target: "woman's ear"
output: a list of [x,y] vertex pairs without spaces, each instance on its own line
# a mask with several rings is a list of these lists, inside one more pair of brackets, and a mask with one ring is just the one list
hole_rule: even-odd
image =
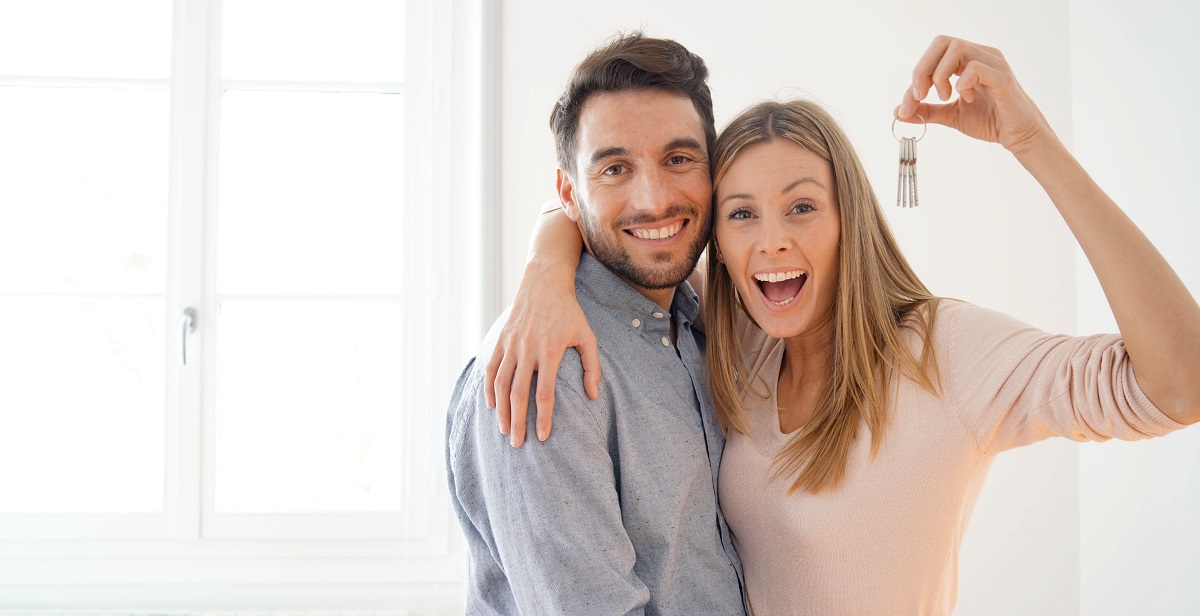
[[567,216],[572,220],[576,222],[580,222],[581,216],[580,211],[576,202],[575,193],[573,182],[568,173],[559,167],[557,170],[556,187],[559,199]]

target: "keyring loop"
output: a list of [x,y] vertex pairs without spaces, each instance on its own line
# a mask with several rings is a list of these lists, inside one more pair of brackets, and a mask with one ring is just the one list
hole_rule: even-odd
[[[919,141],[924,137],[927,130],[927,121],[918,113],[916,116],[921,119],[923,129],[921,135],[914,140]],[[901,138],[897,137],[895,132],[895,128],[896,122],[900,119],[896,116],[893,121],[892,128],[893,137],[899,142],[902,142]]]

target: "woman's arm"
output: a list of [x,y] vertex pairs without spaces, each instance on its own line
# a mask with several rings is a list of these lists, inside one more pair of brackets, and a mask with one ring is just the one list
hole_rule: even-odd
[[535,396],[537,411],[536,429],[539,440],[545,440],[550,433],[557,370],[566,348],[575,347],[580,354],[584,370],[584,385],[587,395],[593,399],[598,398],[600,371],[596,339],[574,295],[575,275],[583,245],[577,225],[553,202],[548,202],[535,224],[527,265],[506,322],[501,331],[486,369],[485,396],[488,407],[496,407],[500,432],[509,435],[512,447],[519,447],[524,442],[529,392],[534,371],[539,374]]
[[[1002,143],[1042,185],[1076,238],[1097,275],[1115,317],[1142,390],[1161,411],[1176,422],[1188,424],[1200,421],[1200,307],[1160,253],[1070,154],[1016,80],[1000,51],[949,37],[938,37],[916,66],[911,85],[896,113],[903,121],[918,113],[930,122],[946,125],[978,139]],[[959,100],[941,106],[919,103],[933,86],[943,101],[951,94],[950,75],[958,75]]]

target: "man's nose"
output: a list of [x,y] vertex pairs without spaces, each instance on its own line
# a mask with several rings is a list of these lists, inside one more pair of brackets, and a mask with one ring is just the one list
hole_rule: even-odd
[[674,192],[671,181],[664,170],[656,166],[643,169],[641,173],[637,174],[630,200],[632,207],[637,210],[652,212],[660,211],[672,205],[674,198]]

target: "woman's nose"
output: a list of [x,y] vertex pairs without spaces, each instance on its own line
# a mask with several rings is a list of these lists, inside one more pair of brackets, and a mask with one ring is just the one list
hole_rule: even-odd
[[788,233],[785,225],[780,221],[771,220],[768,217],[760,227],[762,231],[758,242],[760,252],[767,254],[774,254],[788,250],[793,246],[792,239]]

